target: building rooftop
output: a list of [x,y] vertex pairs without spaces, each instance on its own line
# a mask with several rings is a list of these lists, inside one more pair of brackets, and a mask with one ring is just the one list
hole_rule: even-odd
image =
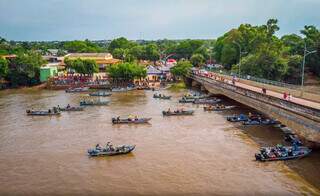
[[111,59],[114,57],[109,53],[70,53],[65,56],[65,57],[72,58],[84,58],[101,59]]

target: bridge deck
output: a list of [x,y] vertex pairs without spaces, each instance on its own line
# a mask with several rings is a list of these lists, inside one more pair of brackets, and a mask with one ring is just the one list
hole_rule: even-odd
[[[320,103],[315,102],[292,96],[290,100],[290,102],[309,107],[316,109],[320,109]],[[232,84],[231,83],[233,82],[231,80],[227,79],[217,75],[217,74],[213,72],[208,72],[210,73],[205,75],[203,74],[195,74],[198,76],[209,78],[213,80],[222,81],[222,80],[226,83]],[[241,84],[241,80],[234,83],[235,86],[239,87],[253,91],[261,93],[262,91],[262,89],[257,87],[242,83]],[[269,90],[267,90],[266,94],[270,96],[278,98],[283,99],[283,94]]]

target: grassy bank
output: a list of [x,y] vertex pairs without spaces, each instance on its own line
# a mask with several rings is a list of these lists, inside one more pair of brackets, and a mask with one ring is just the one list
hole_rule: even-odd
[[169,89],[169,90],[178,91],[184,89],[186,89],[186,86],[184,82],[182,81],[175,83],[170,86]]

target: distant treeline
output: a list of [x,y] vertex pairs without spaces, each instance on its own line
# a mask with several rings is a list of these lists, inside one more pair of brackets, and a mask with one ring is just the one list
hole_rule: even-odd
[[[274,34],[281,28],[277,25],[277,19],[269,19],[265,25],[255,26],[248,24],[241,24],[238,28],[230,30],[216,40],[193,40],[189,39],[183,40],[167,40],[167,39],[151,41],[143,40],[132,41],[122,37],[112,40],[89,41],[91,40],[61,41],[25,42],[17,41],[10,41],[0,38],[0,54],[17,54],[20,56],[27,56],[41,54],[47,54],[48,49],[58,49],[58,55],[65,55],[65,52],[110,52],[113,56],[126,62],[134,63],[138,60],[147,60],[151,61],[164,60],[168,58],[173,58],[177,60],[186,60],[191,62],[193,66],[200,66],[208,62],[216,62],[222,64],[228,70],[238,74],[240,64],[241,74],[254,76],[262,78],[299,84],[301,75],[304,46],[306,45],[308,51],[316,51],[306,57],[306,71],[320,77],[320,31],[314,26],[306,26],[300,32],[302,36],[295,34],[291,34],[278,37]],[[0,78],[8,78],[10,71],[7,66],[8,62],[0,60]],[[78,62],[79,66],[75,66],[83,71],[81,62]],[[241,63],[239,62],[240,56],[240,47],[241,49]],[[38,73],[26,75],[38,75]]]

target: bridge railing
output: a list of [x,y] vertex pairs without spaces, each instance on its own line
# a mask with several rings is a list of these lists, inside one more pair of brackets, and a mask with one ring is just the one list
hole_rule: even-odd
[[267,104],[275,105],[276,106],[308,118],[320,122],[320,110],[307,106],[302,105],[292,102],[275,97],[265,94],[254,91],[240,87],[227,83],[209,78],[208,77],[200,76],[194,74],[190,74],[189,77],[195,79],[199,82],[205,82],[205,83],[214,85],[245,96],[258,100]]
[[269,80],[248,75],[240,75],[236,73],[232,73],[224,70],[220,70],[213,68],[206,68],[206,70],[220,74],[230,76],[235,76],[242,79],[248,80],[265,84],[282,87],[293,89],[299,89],[300,87],[300,86],[277,81]]

